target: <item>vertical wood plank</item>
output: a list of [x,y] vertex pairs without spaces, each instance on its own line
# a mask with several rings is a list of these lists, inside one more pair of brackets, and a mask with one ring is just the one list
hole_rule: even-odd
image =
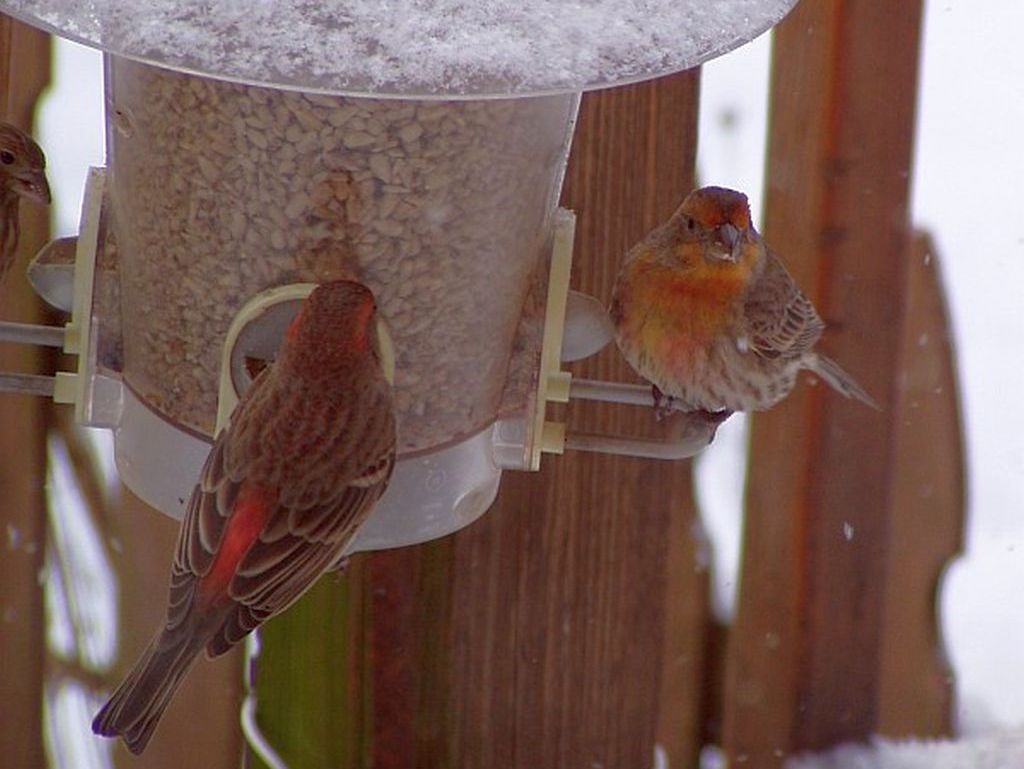
[[[242,650],[237,649],[213,661],[200,657],[165,713],[145,753],[142,763],[147,769],[176,769],[197,764],[197,757],[201,757],[201,766],[213,769],[233,769],[238,766],[241,749],[238,715],[241,702]],[[112,689],[135,661],[165,619],[169,574],[179,523],[155,511],[125,489],[119,504],[110,509],[105,534],[123,544],[119,552],[110,553],[119,584],[118,592],[121,627],[118,666],[107,676]],[[114,754],[118,767],[138,767],[141,762],[118,742]]]
[[[666,605],[706,588],[699,578],[669,587],[669,535],[687,531],[692,518],[690,473],[684,465],[567,453],[562,458],[547,458],[540,474],[506,473],[496,505],[482,520],[454,537],[452,699],[459,706],[455,765],[463,767],[650,766],[659,727],[671,731],[674,718],[659,719],[667,639]],[[698,74],[686,73],[651,83],[590,94],[584,96],[562,202],[578,214],[574,282],[578,288],[607,301],[622,255],[641,235],[668,216],[692,185]],[[650,413],[609,407],[569,408],[569,420],[578,429],[650,433],[655,428]],[[580,366],[577,374],[612,379],[632,378],[613,349]],[[676,621],[670,639],[702,649],[699,625],[691,637]],[[700,686],[682,679],[695,672],[685,666],[671,677],[699,700]],[[685,739],[675,739],[673,749],[697,752]],[[666,700],[685,719],[686,703]],[[671,553],[692,559],[693,546]],[[679,567],[671,573],[679,579],[688,572]]]
[[[670,754],[697,755],[706,619],[707,581],[694,567],[700,543],[689,536],[695,522],[688,465],[582,455],[546,459],[540,474],[506,472],[497,503],[472,527],[436,543],[367,555],[360,576],[367,613],[360,637],[365,638],[370,745],[365,760],[375,766],[484,769],[548,766],[650,766],[655,742],[664,732]],[[631,244],[671,213],[692,185],[696,124],[697,72],[591,95],[584,97],[562,202],[578,213],[574,285],[607,301],[620,260]],[[570,422],[579,429],[653,434],[657,429],[650,411],[588,406],[570,408]],[[576,372],[591,377],[632,378],[614,350],[608,350]]]
[[415,600],[420,562],[419,554],[408,548],[375,552],[367,558],[368,578],[364,583],[368,593],[366,600],[372,620],[368,623],[369,645],[368,674],[372,680],[372,766],[376,769],[407,769],[415,766],[418,749],[417,719],[420,696],[419,650],[421,637],[418,628],[417,616],[419,602]]
[[[365,558],[352,558],[344,575],[328,574],[282,616],[270,620],[261,630],[262,649],[256,668],[258,719],[264,736],[290,768],[302,769],[352,769],[368,765],[368,683],[366,675],[368,651],[365,641]],[[261,760],[253,765],[264,766]]]
[[465,641],[456,637],[454,631],[451,581],[453,538],[449,537],[415,548],[418,568],[415,630],[420,636],[417,655],[418,704],[416,727],[417,753],[415,766],[421,769],[443,769],[454,766],[455,745],[460,737],[456,727],[461,708],[454,699],[449,677],[456,645]]
[[12,48],[11,50],[12,28],[18,23],[5,14],[0,14],[0,113],[6,121],[10,119],[9,110],[11,83]]
[[965,495],[963,436],[961,432],[956,363],[943,291],[939,258],[927,234],[916,235],[906,269],[907,298],[899,365],[901,374],[895,408],[894,482],[891,503],[890,546],[887,571],[886,601],[883,615],[879,731],[893,738],[951,736],[954,692],[952,671],[945,658],[939,631],[936,594],[945,566],[962,548]]
[[[4,553],[0,560],[0,646],[4,652],[0,672],[0,755],[5,766],[34,767],[45,765],[42,736],[42,691],[46,648],[42,588],[46,535],[45,483],[46,463],[45,443],[47,402],[35,397],[0,394],[0,520],[4,528]],[[49,43],[48,36],[0,14],[0,105],[4,110],[1,118],[29,131],[37,99],[49,79]],[[21,205],[21,230],[16,262],[0,289],[0,319],[39,323],[42,318],[41,308],[22,274],[27,258],[46,242],[49,229],[48,212],[37,205]],[[0,370],[42,374],[50,357],[36,348],[0,343]]]
[[[708,731],[717,727],[716,689],[720,689],[720,664],[724,656],[716,647],[721,639],[721,630],[716,624],[710,608],[710,544],[701,523],[695,501],[691,496],[672,509],[667,540],[667,575],[665,631],[661,677],[661,695],[657,741],[664,750],[671,767],[696,767],[701,748],[709,736]],[[692,484],[693,479],[688,462],[686,469],[680,467]]]
[[880,414],[819,387],[801,386],[783,405],[754,419],[740,603],[731,643],[725,718],[725,742],[729,754],[758,766],[778,766],[789,751],[822,748],[839,741],[866,737],[878,728],[883,623],[889,539],[889,518],[895,427],[894,409],[903,303],[903,265],[908,243],[908,186],[914,118],[921,3],[804,1],[775,31],[765,234],[815,301],[830,328],[822,345],[884,405]]

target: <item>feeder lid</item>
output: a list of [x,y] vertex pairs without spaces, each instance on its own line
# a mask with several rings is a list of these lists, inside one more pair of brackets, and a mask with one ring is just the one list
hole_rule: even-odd
[[635,82],[694,67],[755,38],[783,18],[797,0],[316,0],[96,0],[0,0],[0,9],[16,18],[104,51],[156,65],[222,79],[315,92],[402,97],[474,98],[570,92]]

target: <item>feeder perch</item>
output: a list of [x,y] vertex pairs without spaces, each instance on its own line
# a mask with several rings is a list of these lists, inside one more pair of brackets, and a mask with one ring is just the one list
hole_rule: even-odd
[[391,362],[398,424],[398,464],[388,490],[349,548],[354,551],[422,542],[466,526],[491,506],[503,469],[538,470],[542,454],[574,449],[673,459],[694,454],[712,440],[715,427],[678,415],[667,443],[580,434],[548,417],[547,404],[576,398],[653,406],[650,388],[573,380],[560,363],[592,355],[611,339],[610,322],[598,300],[569,292],[574,216],[556,208],[582,90],[642,80],[695,66],[760,34],[788,12],[794,0],[737,0],[708,9],[665,1],[559,4],[535,0],[496,9],[462,0],[350,6],[328,2],[314,14],[299,0],[254,7],[183,2],[82,4],[68,0],[5,0],[5,13],[105,51],[108,171],[91,171],[72,266],[70,241],[51,243],[28,271],[41,296],[72,313],[63,331],[0,325],[0,338],[62,346],[79,357],[78,370],[52,379],[7,375],[0,388],[29,390],[75,404],[79,422],[114,429],[118,470],[131,490],[157,509],[180,518],[213,437],[250,381],[246,361],[273,358],[283,330],[312,284],[343,277],[359,279],[375,292]]

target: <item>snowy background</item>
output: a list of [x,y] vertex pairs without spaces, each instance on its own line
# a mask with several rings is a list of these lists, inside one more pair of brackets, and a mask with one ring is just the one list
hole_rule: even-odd
[[[1019,0],[927,2],[913,182],[912,222],[933,233],[945,278],[960,368],[968,467],[967,553],[950,567],[941,592],[942,621],[948,648],[957,674],[960,726],[965,733],[1024,723],[1024,469],[1024,413],[1016,405],[1014,394],[1024,391],[1024,339],[1015,335],[1024,327],[1024,206],[1015,184],[1024,170],[1024,63],[1019,42],[1024,6]],[[764,37],[705,66],[699,152],[700,179],[749,191],[753,206],[761,208],[769,54],[768,40]],[[732,611],[739,553],[741,483],[720,483],[722,475],[742,475],[745,426],[732,419],[701,462],[698,482],[716,552],[718,607],[728,617]]]
[[[949,1],[927,3],[913,190],[913,222],[934,235],[947,283],[961,372],[969,468],[967,554],[950,568],[941,593],[942,625],[957,674],[961,731],[1001,745],[985,735],[1000,727],[1024,725],[1024,509],[1024,412],[1016,407],[1015,394],[1024,392],[1023,340],[1015,334],[1024,327],[1024,210],[1015,183],[1024,170],[1024,63],[1018,39],[1024,18],[1022,0]],[[769,53],[767,36],[705,66],[699,156],[701,180],[747,190],[757,213],[761,203]],[[55,197],[55,227],[58,235],[75,233],[86,166],[103,164],[101,63],[98,53],[63,41],[57,47],[54,81],[61,85],[46,98],[40,118],[40,140],[47,149]],[[716,604],[725,617],[732,613],[738,557],[745,425],[736,419],[729,421],[699,465],[698,485],[716,552]],[[1009,742],[1020,762],[986,763],[978,753],[931,753],[914,760],[889,747],[870,755],[851,752],[824,767],[870,769],[885,767],[1024,767],[1024,738]]]

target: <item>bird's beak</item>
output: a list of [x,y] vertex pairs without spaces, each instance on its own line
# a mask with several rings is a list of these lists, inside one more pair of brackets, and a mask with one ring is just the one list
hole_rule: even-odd
[[718,228],[719,237],[723,245],[726,247],[727,253],[723,258],[736,262],[740,259],[743,243],[743,232],[735,226],[730,223],[725,223]]
[[44,205],[50,204],[51,200],[51,194],[49,185],[44,174],[40,173],[36,174],[27,175],[18,179],[17,193],[28,199]]

